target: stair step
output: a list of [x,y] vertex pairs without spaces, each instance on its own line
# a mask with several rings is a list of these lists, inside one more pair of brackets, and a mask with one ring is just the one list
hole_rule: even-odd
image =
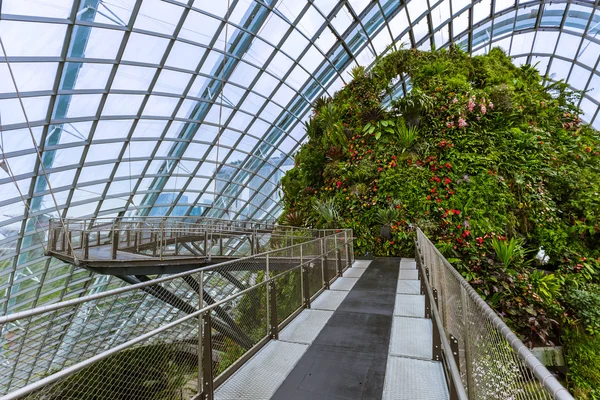
[[394,316],[400,316],[413,317],[424,318],[425,314],[425,296],[421,295],[397,294],[396,299],[394,312]]
[[404,356],[432,360],[432,324],[431,319],[394,316],[393,321],[390,342],[390,354],[396,356]]

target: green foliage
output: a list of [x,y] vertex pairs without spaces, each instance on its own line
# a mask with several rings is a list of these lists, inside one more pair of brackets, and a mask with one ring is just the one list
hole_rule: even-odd
[[565,296],[565,300],[577,319],[581,327],[590,335],[595,335],[600,337],[600,285],[596,284],[587,284],[580,288],[575,288],[568,291]]
[[499,240],[495,237],[492,241],[492,245],[497,256],[504,266],[505,269],[507,269],[519,255],[521,251],[521,245],[517,239],[513,237],[509,241],[503,240]]
[[400,217],[400,213],[397,208],[392,207],[386,208],[378,209],[376,214],[375,221],[382,225],[389,225],[397,221]]
[[555,299],[559,297],[560,291],[562,288],[561,283],[557,277],[553,274],[545,274],[543,271],[533,270],[529,277],[529,280],[532,286],[532,288],[544,302],[551,304]]
[[[591,311],[579,313],[597,298],[592,294],[574,294],[573,290],[588,291],[589,284],[600,284],[600,134],[582,121],[576,104],[581,94],[571,91],[563,81],[546,85],[533,65],[517,67],[501,49],[492,49],[489,54],[474,57],[454,46],[447,50],[423,52],[414,49],[394,51],[378,60],[370,71],[357,71],[356,78],[316,110],[313,119],[323,134],[305,144],[296,157],[296,167],[282,180],[285,213],[302,210],[308,225],[325,226],[335,219],[323,217],[321,207],[312,207],[316,200],[336,207],[336,225],[353,229],[357,254],[413,256],[414,226],[420,226],[483,297],[529,345],[559,343],[565,327],[577,323],[589,332],[597,332]],[[394,98],[399,80],[407,78],[412,89],[405,97]],[[535,263],[534,257],[542,247],[548,259]],[[383,216],[393,209],[399,214],[392,218]],[[342,130],[344,140],[333,138]],[[331,125],[339,130],[332,136]]]
[[568,383],[573,390],[574,397],[581,400],[600,400],[600,370],[598,367],[600,364],[600,335],[591,336],[587,335],[582,331],[578,329],[568,329],[564,337],[566,354],[566,361],[569,368],[567,375]]
[[324,222],[323,228],[334,228],[339,217],[339,215],[334,203],[333,199],[321,200],[317,199],[313,205],[313,209],[317,214]]
[[[197,355],[185,352],[178,344],[159,344],[145,346],[119,352],[107,358],[97,362],[70,376],[52,387],[41,395],[35,392],[24,398],[29,399],[43,398],[50,400],[91,399],[89,400],[112,399],[167,400],[185,398],[193,394],[185,391],[184,387],[186,383],[197,379]],[[133,388],[124,392],[124,387]]]

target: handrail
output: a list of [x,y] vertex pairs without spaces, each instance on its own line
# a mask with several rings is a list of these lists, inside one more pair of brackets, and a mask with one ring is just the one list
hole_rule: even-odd
[[[11,322],[25,333],[20,337],[6,336],[8,349],[17,355],[13,365],[14,371],[30,371],[30,363],[37,363],[37,353],[28,353],[28,349],[39,351],[39,339],[49,329],[60,327],[76,334],[91,324],[91,329],[78,345],[86,351],[69,354],[72,364],[63,362],[62,367],[46,376],[37,372],[23,381],[12,382],[12,375],[7,377],[11,392],[0,394],[2,400],[17,399],[34,392],[34,396],[52,396],[54,385],[82,387],[77,380],[69,380],[74,373],[83,374],[95,383],[111,376],[112,361],[108,364],[97,363],[119,353],[127,357],[123,352],[154,344],[177,345],[182,331],[197,338],[197,345],[192,345],[197,353],[198,395],[205,393],[206,398],[212,398],[212,388],[216,386],[270,340],[277,338],[277,332],[305,308],[310,308],[311,301],[317,296],[351,264],[353,258],[351,243],[353,239],[351,232],[342,230],[335,234],[272,250],[267,252],[133,285],[22,312],[0,317],[0,328]],[[108,313],[117,304],[126,305],[131,296],[114,296],[139,289],[150,297],[152,289],[163,302],[144,303],[154,315],[173,316],[173,320],[162,319],[131,335],[122,337],[123,342],[96,346],[91,351],[87,346],[90,340],[100,341],[111,336],[89,336],[94,329],[105,322],[125,317],[128,322],[133,316],[127,311],[109,316],[96,306],[103,303],[109,305]],[[255,282],[236,292],[230,292],[221,299],[211,299],[204,289],[204,283],[237,270],[231,264],[255,265],[258,260],[261,267],[260,272],[254,272]],[[261,321],[268,321],[269,328],[262,338],[255,335],[241,353],[230,345],[223,348],[223,337],[228,337],[244,324],[251,323],[256,318]],[[186,307],[180,309],[187,315],[169,314],[178,306],[165,295],[167,289],[188,299]],[[221,352],[234,360],[232,364],[225,364],[226,370],[213,368],[213,352]],[[282,258],[291,258],[300,255],[299,259],[281,273],[268,267]],[[302,298],[290,303],[280,285],[301,294]],[[52,346],[58,354],[62,349],[62,341],[76,338],[67,334],[67,338]],[[125,393],[133,389],[124,381],[118,388]],[[254,302],[266,296],[267,309]],[[111,303],[95,301],[112,296]],[[334,263],[338,274],[330,274]],[[218,343],[216,349],[212,343],[213,335]],[[245,307],[251,304],[253,308],[248,314]],[[155,355],[151,354],[147,360],[150,364]],[[58,315],[53,312],[69,307]],[[71,315],[85,318],[72,320]],[[187,283],[185,288],[175,283]],[[91,307],[79,307],[86,302]],[[207,387],[201,382],[212,382]],[[275,306],[281,301],[283,308]],[[69,321],[69,325],[64,327],[64,321]],[[43,313],[48,315],[33,318]],[[22,361],[19,355],[26,355]],[[95,315],[88,314],[90,309]],[[166,373],[178,373],[170,370]]]
[[[533,354],[529,350],[496,313],[481,297],[462,276],[446,259],[430,240],[426,236],[421,229],[417,228],[417,248],[419,255],[424,263],[428,263],[425,251],[430,251],[441,263],[445,271],[449,272],[451,275],[464,291],[470,300],[474,302],[485,318],[503,338],[510,347],[522,364],[518,366],[518,369],[525,367],[529,372],[533,376],[537,379],[538,384],[545,390],[548,395],[557,400],[574,400],[573,396],[561,384]],[[473,374],[470,367],[476,367],[477,365],[467,366],[467,372],[467,382],[472,382],[473,378]],[[475,399],[475,388],[470,387],[468,391],[469,399]],[[435,262],[425,267],[435,268]],[[466,343],[470,347],[474,343]],[[525,399],[529,397],[518,397]],[[466,337],[468,342],[469,336]]]
[[[277,253],[311,243],[316,243],[324,239],[335,237],[335,234],[323,238],[319,238],[299,244],[288,246],[249,256],[203,267],[192,270],[170,275],[152,280],[115,289],[66,301],[60,302],[45,306],[41,306],[28,310],[10,314],[4,316],[0,316],[0,324],[4,324],[12,322],[16,320],[41,314],[46,312],[55,311],[59,309],[84,303],[93,300],[97,300],[121,293],[132,291],[160,283],[166,282],[199,273],[200,271],[206,272],[216,269],[220,269],[229,265],[255,259],[267,257],[271,254]],[[352,240],[352,235],[349,239]]]
[[[426,293],[424,293],[428,298],[432,313],[433,328],[438,330],[441,343],[442,357],[443,361],[449,370],[449,380],[450,392],[452,393],[451,400],[469,400],[461,381],[459,368],[452,354],[452,350],[446,334],[445,334],[442,321],[439,312],[437,302],[427,275],[428,275],[426,267],[418,257],[417,263],[421,276],[421,281],[425,289]],[[434,341],[433,346],[437,345]]]

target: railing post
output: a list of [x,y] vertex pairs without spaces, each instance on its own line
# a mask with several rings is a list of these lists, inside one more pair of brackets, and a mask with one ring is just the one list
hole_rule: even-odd
[[89,231],[84,231],[82,237],[83,258],[83,259],[88,261],[89,257],[89,239],[90,235]]
[[309,276],[309,268],[311,268],[307,265],[303,265],[305,266],[302,266],[302,274],[301,278],[303,295],[303,299],[304,307],[308,309],[310,309],[310,299]]
[[68,254],[69,256],[73,254],[72,241],[72,232],[70,231],[68,231],[67,252],[67,256]]
[[202,320],[203,318],[203,334],[202,369],[203,380],[202,399],[205,400],[213,400],[213,380],[212,357],[212,351],[211,312],[210,310],[203,313]]
[[327,262],[328,262],[325,243],[325,239],[321,239],[322,263],[321,261],[321,264],[322,268],[323,284],[325,289],[330,289],[330,281],[329,274],[327,266]]
[[349,244],[346,239],[345,245],[346,253],[346,264],[347,268],[349,268],[353,265],[351,263],[350,248],[350,244]]
[[[442,328],[437,326],[436,318],[434,317],[433,312],[431,312],[432,328],[433,333],[432,342],[432,350],[433,360],[441,361],[442,352],[440,332],[439,329]],[[433,301],[434,305],[439,313],[438,302],[437,291],[434,287],[432,290],[433,294]],[[428,298],[427,294],[425,297]]]
[[206,229],[204,232],[204,255],[205,257],[208,256],[208,232]]
[[278,340],[278,328],[277,313],[276,292],[275,281],[271,280],[268,284],[269,297],[270,323],[269,335],[271,339]]
[[113,222],[112,242],[111,250],[111,259],[114,260],[117,258],[117,253],[119,241],[119,233],[116,227]]
[[[203,344],[203,338],[202,333],[203,325],[203,321],[202,317],[197,319],[198,325],[198,340],[197,344],[198,348],[197,352],[198,362],[198,382],[197,389],[199,394],[203,393],[203,350],[202,352]],[[203,271],[200,271],[199,276],[198,304],[198,310],[202,309],[204,304],[203,297]]]
[[469,400],[473,400],[475,398],[474,387],[474,382],[472,366],[472,361],[471,346],[468,309],[468,301],[467,294],[465,288],[461,285],[460,289],[461,291],[461,305],[463,316],[463,334],[465,353],[465,360],[467,383],[467,392]]
[[341,261],[341,252],[339,248],[336,248],[335,252],[336,258],[335,260],[336,264],[336,268],[338,276],[338,277],[342,277],[343,275],[343,269]]

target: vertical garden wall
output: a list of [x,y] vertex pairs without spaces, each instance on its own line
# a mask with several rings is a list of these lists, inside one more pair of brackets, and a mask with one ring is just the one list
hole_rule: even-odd
[[[598,132],[582,122],[576,106],[579,94],[570,91],[564,83],[546,83],[533,65],[514,66],[501,49],[493,49],[488,55],[471,57],[455,47],[447,51],[422,52],[415,50],[400,50],[380,59],[371,71],[356,66],[351,82],[331,98],[318,99],[306,128],[309,139],[295,156],[295,166],[282,180],[285,207],[282,222],[293,225],[353,228],[356,255],[413,256],[413,228],[419,225],[463,275],[530,345],[564,344],[569,365],[567,382],[579,398],[600,399],[600,140]],[[405,96],[395,96],[397,86],[404,80],[411,89]]]

